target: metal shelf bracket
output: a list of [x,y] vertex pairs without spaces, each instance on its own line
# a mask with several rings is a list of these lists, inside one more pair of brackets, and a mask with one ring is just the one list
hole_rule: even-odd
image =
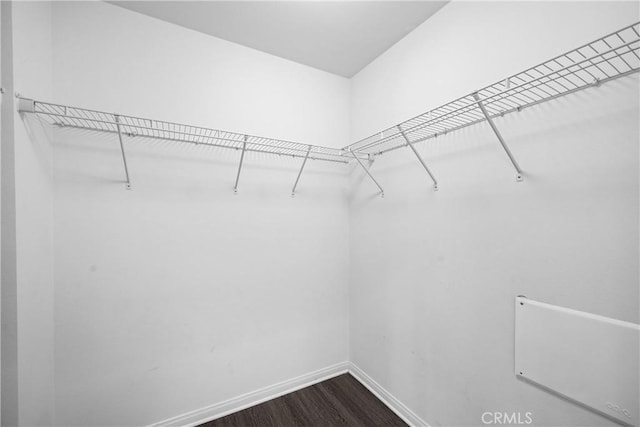
[[405,133],[399,124],[397,127],[402,136],[405,140],[407,144],[411,149],[425,170],[433,182],[434,186],[434,191],[438,191],[438,185],[437,181],[434,176],[429,169],[425,162],[416,149]]
[[240,175],[243,164],[244,157],[246,150],[246,148],[248,137],[247,135],[244,135],[244,139],[243,142],[241,155],[239,164],[236,178],[234,188],[234,194],[238,194],[238,187]]
[[131,190],[132,188],[129,175],[126,157],[124,149],[122,134],[120,121],[120,117],[118,115],[114,115],[117,131],[123,161],[126,181],[126,189]]
[[495,134],[497,138],[515,169],[517,173],[516,181],[520,182],[523,181],[523,173],[512,153],[503,138],[492,119],[483,103],[480,98],[478,92],[473,93],[473,97],[476,101],[478,106]]
[[31,99],[25,98],[18,98],[18,112],[23,113],[32,113],[36,112],[35,103],[35,101]]
[[368,169],[351,149],[349,149],[349,151],[372,181],[373,181],[380,191],[380,196],[384,198],[384,191],[383,189],[375,178],[373,177]]
[[309,156],[312,147],[309,144],[309,147],[305,156],[298,174],[292,189],[291,197],[295,197],[295,194],[297,186]]

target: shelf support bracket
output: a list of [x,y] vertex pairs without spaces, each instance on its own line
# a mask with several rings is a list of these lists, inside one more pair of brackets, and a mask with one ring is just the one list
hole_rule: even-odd
[[349,151],[372,181],[376,184],[375,185],[379,188],[381,197],[384,197],[384,191],[383,189],[378,182],[371,174],[368,169],[357,156],[350,148]]
[[405,140],[407,144],[411,149],[425,170],[433,182],[434,186],[434,190],[437,191],[438,189],[438,185],[437,181],[425,162],[416,149],[403,130],[402,130],[400,125],[396,125],[399,131]]
[[120,147],[123,161],[126,180],[126,189],[129,190],[132,188],[129,175],[127,161],[124,149],[122,134],[120,121],[120,117],[118,115],[114,115]]
[[234,188],[234,194],[238,194],[238,185],[241,171],[243,164],[244,156],[246,151],[246,147],[248,138],[247,134],[246,136],[245,134],[243,142],[241,155],[239,164],[236,178]]
[[311,148],[311,145],[309,145],[305,156],[298,174],[293,187],[292,190],[291,196],[295,198],[295,194],[298,183],[309,156]]
[[517,173],[516,180],[520,183],[523,179],[523,173],[519,166],[517,162],[503,138],[489,114],[484,105],[480,99],[479,95],[476,91],[473,96],[486,119],[496,136],[510,160],[515,169]]

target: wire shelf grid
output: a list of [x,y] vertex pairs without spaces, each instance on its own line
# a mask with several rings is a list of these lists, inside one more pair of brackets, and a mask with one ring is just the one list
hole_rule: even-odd
[[551,59],[501,81],[462,97],[349,145],[344,149],[368,155],[379,155],[408,145],[407,139],[412,143],[416,143],[487,120],[473,94],[478,96],[491,117],[502,116],[589,87],[636,72],[640,69],[640,23],[636,23]]
[[204,145],[241,150],[246,141],[246,152],[257,152],[297,158],[304,158],[308,155],[308,159],[342,163],[347,163],[352,157],[342,149],[305,144],[208,128],[152,119],[117,114],[82,108],[31,100],[33,112],[52,125],[60,127],[65,127],[118,134],[118,125],[122,134],[131,137],[141,137]]
[[640,70],[640,21],[551,59],[505,79],[384,130],[341,149],[299,143],[159,120],[123,115],[82,108],[31,100],[31,105],[22,111],[34,112],[52,125],[103,132],[118,133],[132,137],[142,137],[205,145],[264,153],[297,158],[347,163],[356,156],[360,159],[366,159],[466,127],[488,120],[478,103],[482,103],[490,118],[501,116],[636,72]]

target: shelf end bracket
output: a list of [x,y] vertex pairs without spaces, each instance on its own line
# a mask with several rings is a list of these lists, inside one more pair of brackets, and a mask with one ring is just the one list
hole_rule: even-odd
[[515,169],[517,173],[516,177],[516,181],[520,182],[523,181],[523,173],[512,153],[503,138],[492,119],[483,103],[480,98],[478,93],[476,91],[473,96],[477,104],[493,131],[504,150]]
[[35,101],[31,99],[19,97],[18,100],[18,112],[21,113],[25,112],[28,113],[35,113],[36,111],[35,105]]
[[413,144],[409,139],[406,134],[402,129],[400,125],[397,125],[397,128],[405,140],[407,144],[411,149],[427,173],[433,182],[435,191],[438,191],[438,183],[436,179],[426,164],[424,160],[420,155],[416,149]]

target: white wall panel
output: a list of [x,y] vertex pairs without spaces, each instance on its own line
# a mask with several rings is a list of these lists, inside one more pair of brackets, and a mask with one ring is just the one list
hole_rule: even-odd
[[515,374],[577,401],[626,424],[638,425],[640,366],[640,325],[518,297],[515,301]]

